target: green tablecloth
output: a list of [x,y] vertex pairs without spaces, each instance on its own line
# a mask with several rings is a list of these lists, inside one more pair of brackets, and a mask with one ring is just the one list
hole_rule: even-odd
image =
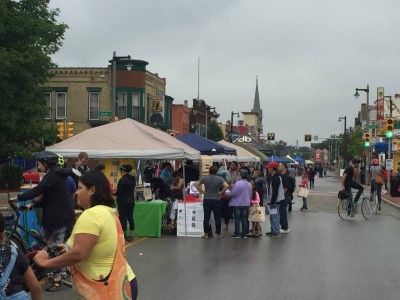
[[161,237],[162,219],[166,211],[167,204],[166,200],[161,202],[136,202],[134,210],[135,234],[135,236],[140,236]]

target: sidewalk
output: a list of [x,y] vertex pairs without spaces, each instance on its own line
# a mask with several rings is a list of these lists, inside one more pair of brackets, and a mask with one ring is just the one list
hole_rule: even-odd
[[386,202],[385,203],[390,205],[398,209],[400,209],[400,197],[394,197],[390,196],[390,195],[389,191],[388,194],[382,194],[382,201]]

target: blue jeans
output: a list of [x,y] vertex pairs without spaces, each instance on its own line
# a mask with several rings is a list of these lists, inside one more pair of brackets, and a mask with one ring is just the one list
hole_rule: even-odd
[[355,181],[351,179],[345,182],[345,189],[351,191],[352,187],[353,189],[357,189],[358,191],[354,199],[354,203],[357,203],[360,197],[363,192],[364,188],[358,183]]
[[242,225],[242,236],[246,235],[249,233],[249,229],[248,224],[249,226],[248,219],[248,207],[238,206],[234,206],[236,207],[232,207],[234,215],[235,223],[235,231],[234,233],[237,237],[240,233],[240,222]]
[[375,191],[375,189],[378,197],[378,203],[381,204],[381,192],[383,184],[375,184],[375,179],[371,179],[371,183],[370,181],[371,187],[371,195],[373,195]]
[[279,210],[280,204],[276,204],[278,212],[277,213],[273,215],[270,212],[269,216],[270,214],[271,232],[274,234],[279,235],[280,233],[280,217]]

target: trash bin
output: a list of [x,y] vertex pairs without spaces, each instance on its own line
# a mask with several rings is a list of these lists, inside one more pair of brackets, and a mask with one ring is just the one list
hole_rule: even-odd
[[390,181],[390,196],[393,197],[400,197],[399,187],[400,185],[400,178],[396,176],[391,176]]

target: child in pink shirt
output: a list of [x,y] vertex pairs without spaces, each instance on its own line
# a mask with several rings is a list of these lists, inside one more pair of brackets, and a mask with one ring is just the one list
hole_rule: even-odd
[[[299,185],[299,187],[307,188],[308,186],[309,178],[308,180],[308,175],[306,171],[303,171],[302,174],[302,179]],[[307,198],[303,197],[303,205],[301,209],[300,207],[300,211],[304,212],[304,211],[308,209],[307,204]]]
[[[259,194],[258,193],[255,188],[255,184],[252,180],[251,182],[252,188],[251,202],[251,206],[255,207],[259,206],[260,200]],[[261,227],[259,223],[260,222],[252,222],[252,232],[251,237],[255,237],[258,238],[262,236],[261,231]]]

